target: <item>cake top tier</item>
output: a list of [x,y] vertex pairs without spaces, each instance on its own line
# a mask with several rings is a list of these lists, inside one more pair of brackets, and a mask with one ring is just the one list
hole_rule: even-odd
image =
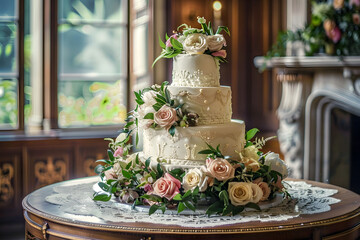
[[206,23],[206,19],[198,17],[198,22],[201,26],[201,28],[193,28],[185,24],[180,25],[170,38],[167,34],[165,44],[160,38],[159,41],[160,45],[163,49],[160,55],[154,60],[153,66],[160,58],[174,58],[173,75],[173,86],[177,86],[216,87],[220,85],[219,80],[219,62],[226,62],[225,58],[227,54],[225,49],[226,43],[224,36],[220,33],[223,31],[230,35],[228,28],[224,26],[219,26],[216,31],[214,31],[210,22]]

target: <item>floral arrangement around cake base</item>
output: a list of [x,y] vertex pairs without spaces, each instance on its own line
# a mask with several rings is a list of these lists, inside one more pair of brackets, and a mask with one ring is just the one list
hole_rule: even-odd
[[[209,203],[206,213],[210,214],[235,215],[241,212],[246,208],[253,208],[259,210],[258,202],[270,200],[279,192],[289,196],[281,181],[287,176],[287,166],[274,152],[262,153],[261,149],[269,139],[253,139],[259,129],[252,129],[247,132],[244,139],[245,147],[239,154],[241,161],[235,160],[222,154],[219,145],[215,147],[207,144],[208,148],[199,152],[206,160],[206,165],[186,170],[179,168],[167,171],[162,164],[162,159],[158,159],[158,164],[153,164],[150,158],[142,159],[138,153],[130,154],[132,135],[137,135],[137,126],[168,129],[171,135],[175,134],[176,127],[188,127],[196,123],[196,117],[190,120],[189,113],[180,115],[181,109],[170,97],[167,92],[167,82],[159,86],[153,86],[135,94],[138,105],[135,110],[129,116],[127,124],[116,140],[109,139],[108,160],[98,160],[99,164],[95,170],[100,176],[102,180],[97,184],[103,191],[94,193],[93,199],[99,201],[109,201],[113,194],[120,202],[131,203],[134,207],[138,205],[149,205],[149,215],[160,209],[163,213],[167,209],[177,208],[178,214],[187,209],[196,210],[199,201],[203,200]],[[153,108],[152,112],[143,113],[145,106]],[[196,116],[196,112],[191,114],[190,116]]]

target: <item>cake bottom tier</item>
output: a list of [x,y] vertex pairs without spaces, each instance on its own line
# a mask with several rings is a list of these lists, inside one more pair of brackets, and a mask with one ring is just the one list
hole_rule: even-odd
[[204,165],[207,156],[198,152],[209,148],[206,143],[214,147],[218,145],[223,155],[228,156],[235,160],[240,158],[238,153],[243,149],[245,142],[245,122],[238,120],[232,120],[230,123],[182,128],[177,127],[175,135],[171,136],[165,129],[145,129],[143,132],[143,151],[141,154],[143,158],[147,158],[151,157],[152,161],[159,161],[172,168],[175,167],[189,168]]

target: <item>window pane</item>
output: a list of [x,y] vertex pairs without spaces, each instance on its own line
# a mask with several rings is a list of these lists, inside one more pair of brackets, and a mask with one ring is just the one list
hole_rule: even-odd
[[127,69],[126,28],[114,28],[98,27],[87,25],[75,27],[71,27],[68,25],[61,25],[59,28],[59,73],[62,74],[80,73],[93,74],[117,74],[126,75]]
[[15,56],[16,56],[16,46],[15,42],[16,38],[16,25],[11,23],[0,23],[0,74],[3,73],[14,73],[16,70],[16,60]]
[[81,127],[95,125],[104,125],[124,123],[127,114],[126,103],[126,81],[118,81],[110,83],[90,81],[60,81],[59,84],[59,127]]
[[98,21],[118,22],[127,23],[127,0],[75,0],[59,0],[59,14],[60,22],[78,22],[89,21],[87,22]]
[[0,77],[0,129],[12,129],[17,128],[18,119],[17,114],[18,114],[17,91],[17,80],[15,79],[1,79]]
[[148,72],[148,42],[143,40],[148,38],[148,26],[147,24],[143,24],[136,27],[135,27],[134,31],[133,46],[137,46],[133,48],[135,58],[134,56],[133,60],[134,72],[137,76],[141,76],[147,74]]
[[0,0],[0,18],[3,17],[15,17],[15,0]]

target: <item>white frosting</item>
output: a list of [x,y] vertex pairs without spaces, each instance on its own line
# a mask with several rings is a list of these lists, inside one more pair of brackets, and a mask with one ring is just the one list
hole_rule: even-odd
[[210,55],[206,54],[198,54],[194,55],[184,54],[178,54],[173,60],[172,82],[172,86],[200,87],[220,87],[220,81],[219,65],[216,59]]
[[184,103],[183,107],[187,112],[191,112],[199,114],[199,119],[198,125],[230,123],[232,115],[231,100],[231,88],[227,86],[215,87],[179,87],[169,86],[168,89],[171,93],[171,97],[180,104]]
[[166,162],[165,166],[171,168],[171,166],[185,168],[204,165],[205,161],[206,155],[202,154],[198,154],[199,151],[207,149],[206,142],[212,146],[215,147],[220,144],[220,149],[223,155],[232,157],[232,159],[239,159],[239,155],[235,152],[239,152],[243,149],[245,140],[245,125],[243,121],[237,120],[233,120],[230,122],[225,124],[207,125],[184,128],[177,127],[175,135],[173,137],[164,129],[144,129],[143,134],[143,157],[145,158],[152,157],[153,161],[161,160]]

